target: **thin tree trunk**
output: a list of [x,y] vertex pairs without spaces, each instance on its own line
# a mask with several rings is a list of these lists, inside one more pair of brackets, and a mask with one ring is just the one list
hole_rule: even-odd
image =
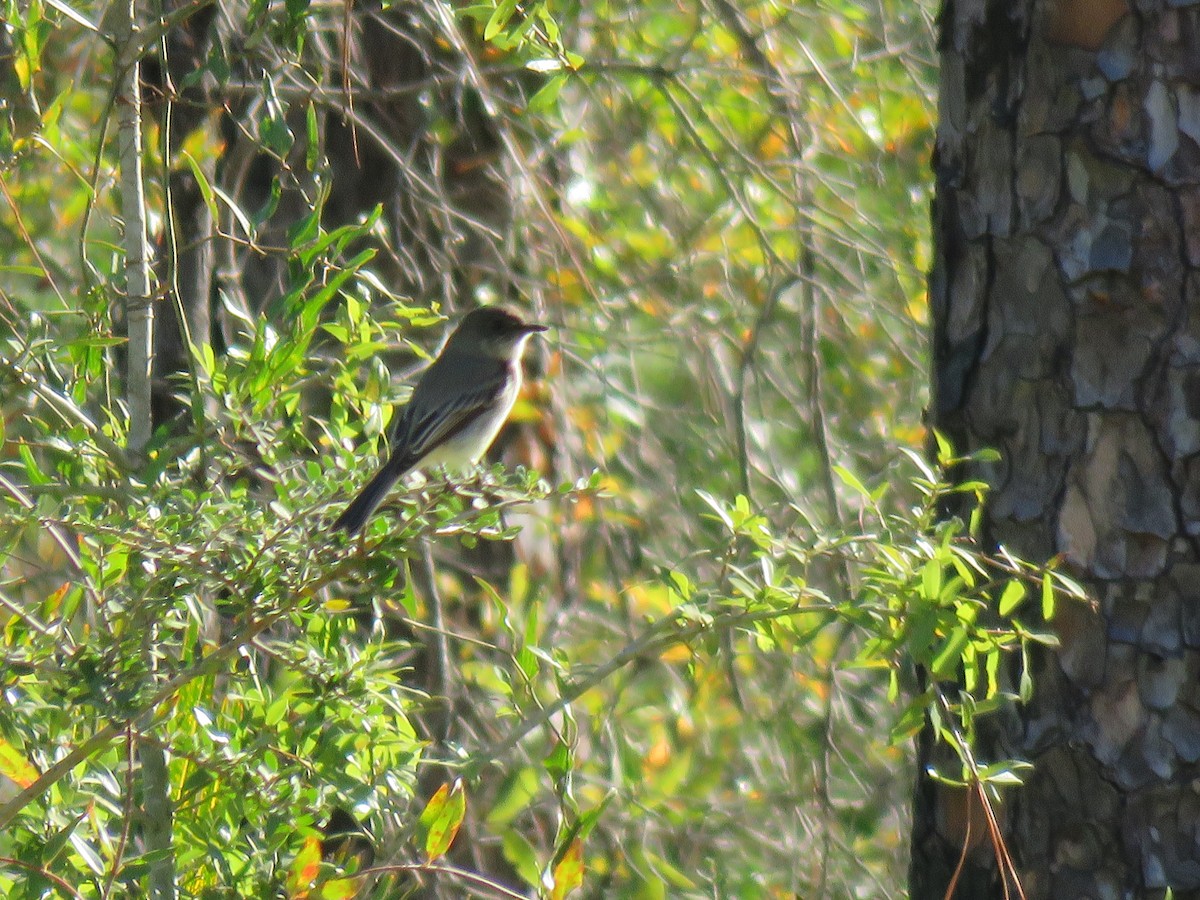
[[128,341],[126,390],[130,417],[128,442],[131,450],[140,452],[150,440],[152,425],[151,396],[151,373],[153,358],[153,306],[151,294],[142,164],[143,146],[141,111],[139,16],[136,0],[120,0],[113,9],[118,15],[115,25],[117,45],[121,47],[117,100],[120,167],[121,205],[124,228],[126,291],[126,314]]
[[[152,406],[153,327],[154,313],[150,279],[150,258],[148,249],[142,162],[143,150],[140,69],[140,15],[136,0],[117,0],[116,42],[121,49],[117,98],[122,220],[124,225],[127,331],[128,335],[126,394],[129,412],[128,448],[139,456],[149,442],[153,429]],[[150,867],[148,879],[151,900],[172,900],[176,897],[169,781],[164,751],[158,746],[143,741],[139,748],[142,801],[141,825],[147,852],[161,851]]]

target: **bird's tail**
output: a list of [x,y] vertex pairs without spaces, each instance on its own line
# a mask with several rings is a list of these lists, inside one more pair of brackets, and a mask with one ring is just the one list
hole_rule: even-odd
[[404,472],[404,468],[392,465],[390,460],[368,483],[335,521],[331,527],[335,530],[344,530],[349,534],[354,534],[360,530],[383,500],[393,485]]

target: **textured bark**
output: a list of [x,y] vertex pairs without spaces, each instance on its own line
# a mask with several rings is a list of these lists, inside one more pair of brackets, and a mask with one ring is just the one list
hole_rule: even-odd
[[[1172,0],[1036,3],[1029,0],[951,0],[942,11],[940,123],[936,153],[935,264],[930,283],[934,325],[934,421],[963,451],[995,446],[1003,459],[980,472],[994,487],[985,516],[989,539],[1031,559],[1060,555],[1091,590],[1097,605],[1064,605],[1052,625],[1063,647],[1036,660],[1034,702],[993,721],[980,757],[1022,756],[1037,765],[1026,786],[1007,795],[1000,818],[1028,899],[1158,897],[1170,885],[1178,898],[1200,896],[1200,416],[1200,4]],[[914,900],[944,897],[967,832],[964,800],[923,779],[916,793],[911,889]],[[976,824],[955,897],[1005,897],[989,845]],[[922,765],[933,761],[930,744],[921,745]]]

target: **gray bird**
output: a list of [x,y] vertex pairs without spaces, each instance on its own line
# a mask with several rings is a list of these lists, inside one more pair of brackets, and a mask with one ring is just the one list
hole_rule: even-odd
[[384,465],[332,525],[353,535],[362,528],[396,481],[410,471],[441,466],[449,470],[465,470],[475,465],[493,442],[512,409],[522,383],[521,357],[530,336],[547,330],[545,326],[528,323],[501,307],[479,307],[464,317],[432,364],[423,372],[396,423],[390,441],[390,454]]

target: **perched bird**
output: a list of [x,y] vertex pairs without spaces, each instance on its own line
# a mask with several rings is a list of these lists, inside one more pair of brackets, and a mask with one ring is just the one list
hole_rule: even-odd
[[522,383],[521,359],[526,343],[533,334],[546,331],[546,326],[528,323],[500,307],[479,307],[464,317],[432,364],[422,373],[392,432],[389,458],[380,470],[332,525],[351,534],[360,530],[397,480],[412,470],[442,466],[452,470],[473,467],[487,450],[510,413]]

